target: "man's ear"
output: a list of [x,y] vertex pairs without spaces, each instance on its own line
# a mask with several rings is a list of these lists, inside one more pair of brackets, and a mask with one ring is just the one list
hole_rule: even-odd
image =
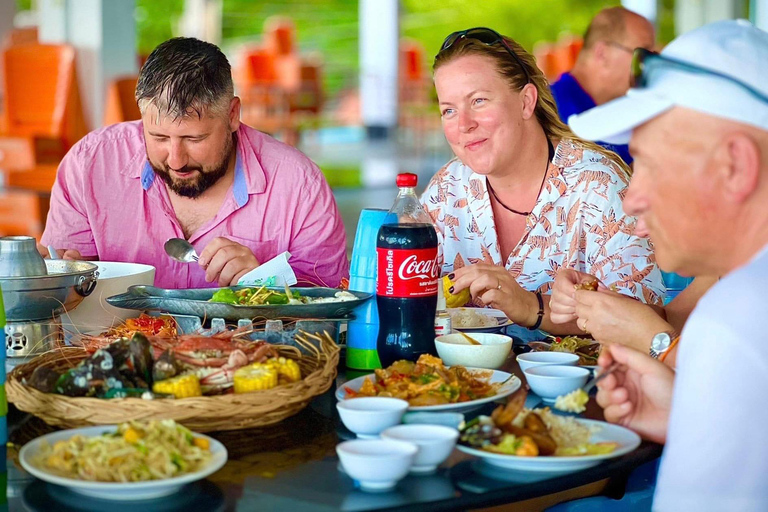
[[234,96],[230,103],[229,117],[229,121],[230,131],[234,132],[238,130],[240,125],[240,120],[241,102],[239,97]]
[[608,46],[604,41],[596,41],[591,47],[588,51],[592,54],[592,58],[599,62],[604,62],[606,58],[606,54]]
[[749,198],[758,186],[760,177],[760,150],[756,141],[745,132],[737,132],[728,135],[723,141],[723,149],[724,161],[721,169],[721,175],[724,191],[734,202],[742,202]]

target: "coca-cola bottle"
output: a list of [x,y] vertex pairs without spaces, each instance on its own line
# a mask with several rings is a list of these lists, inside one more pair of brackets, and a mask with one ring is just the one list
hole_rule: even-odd
[[439,268],[437,260],[437,234],[429,216],[419,202],[414,190],[417,184],[417,175],[404,173],[397,176],[398,195],[378,233],[377,248],[377,302],[379,317],[379,332],[377,342],[377,351],[382,366],[386,367],[399,359],[415,361],[424,353],[435,355],[435,319]]

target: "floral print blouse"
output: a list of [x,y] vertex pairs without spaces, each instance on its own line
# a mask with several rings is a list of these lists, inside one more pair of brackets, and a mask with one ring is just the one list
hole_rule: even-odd
[[628,184],[628,176],[610,159],[571,140],[563,140],[558,145],[548,168],[546,180],[537,203],[527,218],[523,236],[505,262],[501,261],[500,247],[485,177],[476,173],[457,159],[450,160],[431,180],[421,199],[437,228],[440,244],[442,271],[448,273],[469,264],[484,263],[504,266],[525,290],[549,293],[558,269],[571,268],[594,275],[605,284],[648,303],[661,305],[665,287],[649,240],[634,235],[635,218],[626,215],[621,206]]

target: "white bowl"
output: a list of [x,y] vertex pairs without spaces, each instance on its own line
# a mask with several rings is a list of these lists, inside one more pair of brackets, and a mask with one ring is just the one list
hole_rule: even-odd
[[436,337],[435,344],[439,356],[447,366],[458,365],[475,368],[499,369],[504,363],[512,347],[512,338],[501,334],[479,333],[473,333],[468,335],[481,344],[472,346],[460,332]]
[[569,366],[547,365],[529,368],[523,372],[530,388],[546,402],[554,402],[558,396],[565,395],[581,387],[583,387],[590,375],[590,370],[581,367]]
[[336,447],[336,451],[345,472],[352,478],[358,481],[362,490],[375,491],[385,491],[394,487],[400,479],[406,476],[418,451],[418,447],[414,444],[408,442],[392,440],[353,440],[341,443]]
[[93,261],[98,267],[98,275],[97,284],[93,292],[81,302],[77,308],[61,316],[62,323],[67,331],[77,332],[81,333],[106,330],[121,323],[126,319],[139,316],[141,311],[113,307],[106,302],[107,297],[126,292],[129,286],[136,285],[154,285],[155,267],[150,265],[120,262]]
[[411,467],[410,473],[425,474],[434,472],[439,464],[445,461],[452,452],[459,436],[458,430],[449,427],[438,425],[414,424],[403,424],[388,428],[381,433],[381,438],[409,442],[418,446],[418,451]]
[[547,365],[576,366],[579,360],[579,356],[575,354],[564,352],[538,352],[534,351],[521,354],[517,356],[517,361],[522,371],[533,367]]
[[376,438],[381,432],[389,427],[399,424],[403,415],[409,406],[408,402],[400,399],[385,397],[364,397],[345,400],[337,402],[336,406],[343,424],[360,438]]

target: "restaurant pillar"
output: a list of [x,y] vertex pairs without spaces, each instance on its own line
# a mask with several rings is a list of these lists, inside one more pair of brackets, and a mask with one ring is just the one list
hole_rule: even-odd
[[359,0],[359,29],[360,91],[362,119],[370,139],[385,139],[396,128],[398,119],[398,67],[399,45],[399,0]]
[[107,86],[116,77],[138,74],[138,64],[136,54],[136,31],[134,18],[135,0],[39,0],[37,4],[39,19],[39,42],[55,44],[66,43],[76,48],[76,67],[85,120],[91,130],[102,125]]
[[760,28],[761,30],[768,31],[768,0],[750,0],[750,4],[749,8],[750,14],[750,19],[756,27]]
[[744,9],[746,5],[742,0],[677,0],[674,8],[675,16],[675,29],[676,35],[680,35],[709,23],[722,20],[744,18],[746,14]]

